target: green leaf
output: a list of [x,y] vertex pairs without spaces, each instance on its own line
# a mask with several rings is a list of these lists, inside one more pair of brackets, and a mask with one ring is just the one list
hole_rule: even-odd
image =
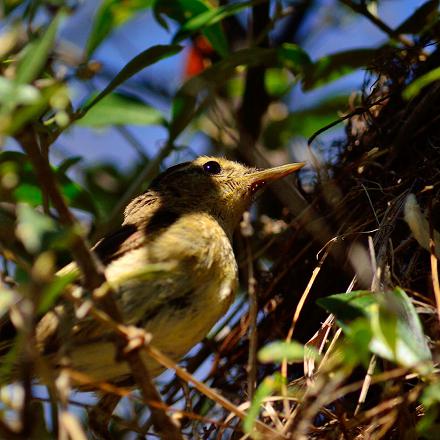
[[312,62],[308,54],[299,46],[295,44],[291,43],[283,43],[278,50],[278,56],[281,63],[295,74],[303,74],[305,70],[311,66]]
[[173,43],[178,43],[193,33],[198,32],[207,27],[217,23],[230,16],[235,14],[240,11],[251,6],[256,2],[251,0],[238,3],[234,3],[216,8],[209,8],[205,11],[194,16],[184,23],[173,38]]
[[78,121],[78,125],[93,127],[98,127],[112,125],[159,125],[165,122],[161,112],[135,99],[118,94],[109,94],[89,110],[83,118]]
[[10,290],[4,288],[0,288],[0,318],[4,316],[9,310],[10,306],[14,304],[16,300],[14,293]]
[[[195,17],[200,15],[208,11],[215,10],[209,3],[202,0],[156,0],[153,11],[157,21],[166,29],[168,30],[167,23],[161,18],[161,14],[165,14],[183,26],[189,21]],[[224,57],[228,52],[228,43],[223,31],[219,23],[215,23],[210,26],[203,29],[202,32],[216,51]]]
[[88,59],[103,41],[115,28],[120,26],[132,18],[139,11],[149,8],[154,4],[154,0],[131,0],[127,1],[113,0],[103,0],[95,15],[92,27],[86,46],[86,55]]
[[156,45],[142,52],[129,61],[105,88],[98,95],[91,99],[80,110],[80,116],[82,117],[95,105],[114,90],[125,81],[143,69],[157,62],[162,59],[169,57],[176,54],[181,51],[182,47],[175,45]]
[[305,350],[303,344],[294,341],[290,342],[278,341],[269,344],[264,347],[259,351],[258,356],[259,361],[265,363],[274,363],[281,362],[285,359],[289,362],[302,362],[304,359],[304,354]]
[[437,22],[439,14],[438,10],[439,4],[439,0],[431,0],[424,3],[418,8],[414,12],[410,17],[409,17],[395,29],[395,34],[417,34],[423,31],[427,27]]
[[31,43],[27,46],[23,57],[19,62],[17,67],[16,82],[20,84],[29,83],[38,77],[45,64],[54,45],[59,24],[64,17],[62,9],[53,19],[42,37]]
[[256,391],[251,405],[245,418],[243,422],[243,429],[246,434],[252,434],[254,426],[259,414],[261,405],[266,397],[270,396],[274,392],[281,389],[283,381],[282,377],[279,374],[272,377],[266,377],[263,381],[258,387]]
[[6,78],[2,76],[0,78],[0,102],[3,106],[11,104],[16,105],[27,105],[36,103],[40,99],[41,95],[38,89],[32,85],[24,84],[17,84],[17,82]]
[[409,100],[415,97],[419,94],[422,89],[431,83],[440,79],[440,66],[431,70],[425,74],[419,77],[412,82],[403,90],[402,95],[404,99]]
[[414,367],[422,374],[428,373],[432,367],[431,362],[432,358],[419,318],[411,301],[405,292],[401,289],[397,287],[393,292],[387,292],[380,303],[379,314],[371,316],[372,322],[373,339],[371,345],[371,349],[378,354],[401,365],[408,367]]
[[[22,153],[13,151],[0,152],[0,173],[5,174],[10,174],[10,179],[15,180],[9,191],[0,186],[0,197],[4,200],[16,202],[24,202],[35,207],[43,204],[43,198],[40,185],[36,178],[32,167],[26,155]],[[56,174],[63,195],[67,200],[70,206],[96,214],[96,207],[94,201],[89,192],[76,183],[71,180],[65,173],[68,167],[69,163],[63,163],[57,168],[53,167]]]
[[41,315],[47,312],[55,303],[57,299],[61,294],[67,286],[77,279],[79,275],[78,271],[72,271],[72,272],[55,277],[53,281],[47,286],[45,288],[42,295],[40,303],[39,302],[37,313]]
[[384,358],[406,367],[413,367],[422,374],[426,374],[432,370],[432,356],[426,341],[420,321],[411,301],[404,291],[397,287],[393,292],[377,293],[362,291],[334,295],[318,300],[318,304],[335,314],[345,333],[350,335],[351,321],[358,322],[360,318],[365,318],[370,327],[371,337],[369,348],[372,352]]
[[361,317],[367,316],[371,307],[377,305],[377,294],[367,291],[353,291],[351,292],[332,295],[327,297],[318,299],[316,303],[331,313],[333,313],[340,320],[344,322],[351,321]]
[[265,88],[268,94],[275,97],[280,97],[288,92],[292,85],[292,81],[291,77],[288,72],[284,69],[276,68],[270,68],[265,70]]
[[310,90],[322,86],[350,73],[355,70],[362,67],[367,67],[377,55],[377,49],[354,49],[325,56],[313,63],[305,69],[303,81],[303,90]]
[[440,403],[440,382],[435,382],[426,387],[420,400],[421,400],[422,404],[427,408]]
[[68,158],[63,161],[58,165],[57,172],[60,174],[65,174],[70,168],[78,163],[82,160],[82,156],[73,156],[69,158]]
[[26,204],[19,204],[17,208],[17,220],[16,235],[22,242],[29,253],[39,253],[43,248],[43,239],[49,234],[58,232],[57,226],[54,220],[49,217],[38,212],[30,206]]
[[13,114],[10,123],[3,128],[3,133],[11,136],[25,126],[28,121],[36,120],[44,114],[48,110],[50,99],[60,91],[64,86],[58,83],[54,83],[40,90],[40,96],[35,102],[18,108]]
[[193,34],[202,31],[212,45],[221,56],[226,56],[228,52],[228,47],[226,38],[220,26],[214,26],[224,19],[241,11],[257,3],[254,1],[249,1],[239,2],[213,8],[209,7],[204,11],[192,16],[192,17],[183,23],[181,27],[175,35],[172,42],[177,43],[187,38]]

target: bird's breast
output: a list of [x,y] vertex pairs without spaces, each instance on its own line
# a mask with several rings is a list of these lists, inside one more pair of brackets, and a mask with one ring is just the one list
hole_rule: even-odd
[[[213,326],[226,312],[232,302],[237,285],[237,265],[229,238],[217,222],[208,217],[200,219],[200,215],[195,218],[185,218],[177,221],[165,231],[146,241],[145,245],[126,253],[106,267],[106,276],[109,282],[118,285],[117,298],[127,324],[140,326],[152,334],[154,345],[169,356],[177,360],[205,337]],[[157,364],[151,363],[152,374],[157,374],[160,370]],[[134,276],[145,268],[143,277]],[[134,275],[131,280],[128,275],[131,271]],[[125,282],[119,283],[120,278],[124,277]],[[164,268],[160,269],[162,263]]]

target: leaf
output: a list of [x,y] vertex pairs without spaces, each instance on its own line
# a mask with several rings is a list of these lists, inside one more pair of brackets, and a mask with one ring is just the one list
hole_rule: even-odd
[[54,220],[47,216],[39,213],[30,206],[26,204],[19,204],[17,208],[17,220],[16,235],[22,242],[29,253],[39,253],[43,248],[43,241],[46,235],[58,231],[57,226]]
[[367,291],[353,291],[351,292],[332,295],[327,297],[318,299],[316,303],[331,313],[333,313],[340,320],[345,322],[354,320],[358,318],[367,316],[370,307],[377,304],[377,294]]
[[165,120],[159,111],[135,99],[115,93],[108,95],[100,101],[88,111],[84,117],[78,121],[78,125],[93,127],[98,127],[112,125],[158,125],[163,124]]
[[0,318],[4,316],[9,310],[10,306],[14,304],[16,300],[14,293],[10,290],[4,288],[0,288]]
[[82,156],[73,156],[69,158],[68,158],[63,161],[58,165],[57,172],[60,174],[65,174],[70,168],[78,163],[82,160]]
[[25,106],[21,106],[13,113],[11,121],[3,128],[3,133],[11,136],[25,126],[27,122],[38,119],[40,117],[46,112],[49,107],[50,99],[60,91],[64,86],[58,83],[54,83],[40,90],[40,97],[34,102]]
[[72,271],[72,272],[65,274],[57,276],[54,279],[49,285],[45,287],[38,307],[37,313],[41,315],[47,312],[55,303],[57,299],[61,294],[65,288],[67,286],[77,279],[79,275],[78,271]]
[[384,358],[406,367],[413,367],[422,374],[426,374],[432,370],[432,356],[426,341],[419,318],[411,301],[404,291],[397,287],[393,292],[377,293],[365,291],[357,291],[349,293],[334,295],[318,300],[318,304],[335,314],[345,333],[350,334],[351,321],[357,322],[358,318],[365,318],[370,327],[371,337],[369,348],[372,352]]
[[103,0],[94,17],[94,19],[87,43],[86,44],[86,56],[88,59],[103,41],[115,28],[120,26],[132,18],[137,12],[150,7],[154,4],[154,0],[133,0],[120,2],[120,0]]
[[417,438],[436,439],[440,428],[440,424],[438,422],[438,417],[440,406],[440,382],[435,382],[428,385],[424,390],[420,400],[424,408],[424,414],[417,423]]
[[303,74],[305,70],[311,66],[312,62],[308,54],[299,46],[295,44],[291,43],[283,43],[278,50],[278,56],[281,63],[295,74]]
[[292,84],[291,76],[286,69],[274,68],[270,68],[265,71],[265,88],[268,94],[275,97],[280,97],[288,92]]
[[243,422],[243,429],[246,434],[251,434],[260,411],[260,408],[265,398],[271,395],[275,391],[280,389],[283,382],[283,378],[279,375],[275,375],[271,377],[265,377],[264,379],[258,387],[256,391],[251,405],[245,418]]
[[226,18],[239,12],[251,6],[256,3],[254,0],[234,3],[214,8],[209,8],[202,12],[193,16],[183,24],[173,38],[173,43],[179,42],[187,38],[194,33],[199,32],[203,30],[205,35],[214,47],[222,56],[226,56],[228,52],[227,47],[227,41],[221,28],[213,26]]
[[[41,205],[43,202],[43,198],[40,185],[36,178],[31,165],[26,155],[22,153],[13,151],[0,152],[0,171],[7,172],[11,174],[10,178],[15,180],[14,184],[8,192],[4,188],[0,187],[0,196],[5,200],[17,202],[24,202],[34,207]],[[58,168],[53,167],[56,174],[63,195],[67,200],[70,206],[96,214],[96,207],[93,199],[88,191],[78,184],[73,181],[65,174],[68,164],[64,163]]]
[[412,82],[403,90],[402,95],[404,99],[409,100],[415,97],[419,94],[422,89],[431,83],[440,79],[440,66],[431,70],[425,74],[419,77]]
[[129,61],[105,88],[96,96],[83,106],[83,108],[79,110],[79,117],[83,117],[90,109],[125,81],[143,69],[159,61],[160,60],[176,54],[181,51],[182,47],[175,45],[156,45],[142,52]]
[[331,82],[359,68],[368,66],[377,54],[377,49],[353,49],[346,51],[340,52],[330,55],[325,56],[310,65],[304,72],[303,85],[303,90],[310,90],[321,86]]
[[11,104],[16,105],[22,104],[23,105],[27,105],[36,103],[40,99],[41,95],[38,89],[32,85],[26,84],[17,84],[17,82],[6,78],[2,76],[0,78],[0,101],[4,107]]
[[431,0],[424,3],[418,8],[402,23],[395,29],[395,34],[417,34],[423,31],[426,27],[431,25],[435,23],[438,19],[438,14],[439,0]]
[[46,62],[54,44],[59,24],[64,17],[62,9],[54,18],[49,25],[43,36],[28,45],[25,50],[24,56],[19,62],[17,68],[17,72],[15,80],[19,84],[29,83],[38,77]]
[[[427,374],[431,369],[431,362],[432,358],[431,353],[427,344],[419,318],[411,301],[405,292],[401,289],[397,287],[393,292],[386,292],[384,300],[380,305],[379,314],[372,314],[372,323],[373,339],[371,345],[371,349],[383,357],[407,367],[414,367],[422,374]],[[394,325],[394,328],[389,328]]]
[[304,345],[294,341],[288,342],[281,341],[277,341],[269,344],[264,347],[259,351],[258,356],[259,361],[265,363],[274,363],[281,362],[285,359],[289,362],[302,362],[304,359],[304,354],[305,350]]
[[[172,19],[176,21],[182,26],[193,18],[202,14],[208,11],[215,10],[209,3],[202,0],[161,0],[156,2],[153,10],[157,21],[166,29],[168,30],[167,23],[161,18],[161,14],[166,14]],[[225,56],[228,52],[228,43],[223,31],[219,23],[215,23],[202,30],[203,35],[206,37],[212,46],[220,55]]]

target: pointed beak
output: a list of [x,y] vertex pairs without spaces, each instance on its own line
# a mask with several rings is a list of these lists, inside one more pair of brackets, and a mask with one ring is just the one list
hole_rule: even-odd
[[253,194],[268,183],[282,178],[300,169],[306,165],[303,161],[298,163],[293,163],[267,169],[262,170],[258,170],[246,175],[246,179],[250,184],[251,190]]

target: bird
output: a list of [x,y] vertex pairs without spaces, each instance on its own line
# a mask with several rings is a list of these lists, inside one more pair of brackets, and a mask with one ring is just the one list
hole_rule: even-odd
[[[177,362],[193,347],[203,339],[214,325],[227,311],[233,301],[238,285],[238,270],[232,244],[233,234],[246,210],[261,190],[272,181],[280,179],[302,168],[305,163],[293,163],[266,169],[252,168],[224,158],[203,156],[193,160],[170,167],[152,181],[147,191],[133,199],[125,208],[122,226],[96,243],[92,251],[103,264],[106,280],[113,288],[112,293],[121,312],[124,324],[139,327],[152,335],[151,343]],[[97,382],[125,383],[131,376],[130,366],[118,354],[111,332],[91,316],[78,316],[72,303],[65,299],[44,315],[36,326],[35,337],[37,348],[56,366],[67,356],[70,367],[84,373]],[[152,359],[146,363],[150,374],[157,377],[164,369]],[[59,270],[58,275],[62,276],[79,270],[74,262]],[[87,295],[77,282],[75,295],[86,300]]]

